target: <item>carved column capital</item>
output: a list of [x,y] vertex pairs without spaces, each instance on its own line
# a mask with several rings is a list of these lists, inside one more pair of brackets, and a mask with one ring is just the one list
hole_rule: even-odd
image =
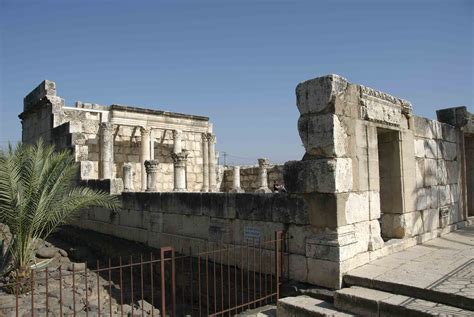
[[142,126],[141,125],[140,130],[142,136],[147,135],[145,136],[150,136],[151,132],[151,128]]
[[204,143],[208,143],[209,139],[209,134],[207,133],[203,133],[201,134],[202,140]]
[[268,168],[269,166],[269,160],[265,158],[259,158],[258,160],[258,164],[260,168]]
[[113,124],[109,122],[101,122],[99,125],[100,130],[104,133],[107,133],[112,134],[114,132],[115,128]]
[[180,139],[181,139],[182,135],[182,131],[180,130],[173,130],[172,132],[173,140]]
[[189,155],[189,152],[187,151],[183,151],[179,153],[172,153],[171,155],[174,163],[177,164],[181,164],[186,162]]
[[146,168],[146,173],[152,173],[158,171],[158,168],[159,164],[158,160],[147,160],[144,162],[145,170]]

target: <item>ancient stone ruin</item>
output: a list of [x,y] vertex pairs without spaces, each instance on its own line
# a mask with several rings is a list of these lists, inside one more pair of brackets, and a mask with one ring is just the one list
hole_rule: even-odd
[[[121,197],[124,206],[115,214],[99,208],[84,211],[73,225],[157,247],[171,245],[180,250],[203,250],[211,243],[217,245],[244,245],[249,238],[270,237],[278,230],[284,230],[288,238],[285,268],[290,279],[336,289],[341,287],[343,275],[350,270],[386,255],[432,239],[465,225],[469,216],[474,216],[474,117],[464,106],[437,111],[438,120],[430,120],[414,115],[410,102],[364,86],[351,83],[336,74],[301,82],[296,88],[297,106],[299,111],[298,130],[306,151],[302,160],[287,162],[284,166],[272,165],[265,159],[258,160],[258,167],[219,166],[215,149],[216,137],[212,131],[212,125],[206,117],[117,105],[106,106],[77,102],[75,107],[65,106],[64,100],[57,96],[55,82],[45,81],[24,98],[24,110],[21,116],[24,142],[32,142],[39,137],[61,149],[71,148],[81,168],[80,180],[90,186],[97,186]],[[272,193],[269,187],[284,180],[288,193]]]

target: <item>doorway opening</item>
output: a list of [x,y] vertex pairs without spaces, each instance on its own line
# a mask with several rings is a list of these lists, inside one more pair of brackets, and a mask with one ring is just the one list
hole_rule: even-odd
[[378,151],[380,195],[381,215],[380,219],[381,223],[382,237],[385,241],[393,238],[388,231],[386,227],[384,229],[384,216],[389,217],[393,214],[401,214],[403,210],[402,187],[402,178],[400,150],[400,132],[381,128],[377,128],[377,133]]

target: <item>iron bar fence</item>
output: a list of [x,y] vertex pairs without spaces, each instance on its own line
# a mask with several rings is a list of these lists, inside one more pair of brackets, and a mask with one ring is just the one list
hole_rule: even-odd
[[246,310],[275,302],[279,299],[281,282],[284,270],[285,238],[282,231],[277,231],[274,238],[264,241],[252,239],[241,245],[229,244],[203,250],[193,250],[190,246],[186,256],[183,249],[178,255],[174,247],[161,247],[159,258],[152,254],[135,260],[131,255],[126,262],[122,257],[102,263],[98,260],[92,269],[87,268],[87,263],[79,268],[73,264],[66,270],[60,266],[55,270],[50,268],[32,271],[27,280],[19,281],[3,286],[13,290],[15,307],[11,314],[18,316],[28,313],[32,316],[58,316],[69,315],[114,316],[230,316]]

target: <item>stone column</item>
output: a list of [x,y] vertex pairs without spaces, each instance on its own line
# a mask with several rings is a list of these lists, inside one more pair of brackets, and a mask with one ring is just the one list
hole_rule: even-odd
[[158,164],[159,164],[157,160],[145,160],[144,166],[145,168],[147,179],[147,186],[146,191],[149,192],[156,192],[156,186],[158,170]]
[[187,191],[186,180],[186,165],[188,154],[186,151],[183,151],[179,153],[173,153],[172,156],[174,164],[174,187],[173,191],[180,192],[182,192]]
[[216,162],[216,158],[215,147],[216,139],[215,135],[211,134],[210,133],[208,137],[209,141],[209,191],[212,192],[216,192],[217,190],[217,185]]
[[113,165],[114,137],[113,135],[114,131],[113,124],[108,122],[100,123],[101,138],[100,149],[101,171],[101,179],[112,179]]
[[202,133],[203,150],[202,154],[203,158],[203,183],[202,192],[208,192],[209,190],[209,153],[208,134],[206,133]]
[[240,166],[234,166],[233,169],[233,187],[230,192],[233,193],[241,193],[245,191],[241,189],[240,184]]
[[123,166],[123,175],[124,191],[131,191],[133,190],[132,183],[132,169],[131,171],[132,165],[129,163],[125,163]]
[[144,168],[145,161],[150,159],[150,132],[151,130],[149,128],[141,127],[140,132],[141,130],[141,154],[140,158],[142,166],[141,170],[141,179],[142,189],[143,191],[147,190],[147,174]]
[[182,152],[182,131],[180,130],[173,130],[173,141],[174,139],[173,152],[175,154],[177,154]]
[[255,191],[258,193],[270,193],[272,192],[268,187],[267,170],[269,163],[268,159],[264,158],[260,158],[259,160],[258,158],[259,170],[259,181],[260,187]]

